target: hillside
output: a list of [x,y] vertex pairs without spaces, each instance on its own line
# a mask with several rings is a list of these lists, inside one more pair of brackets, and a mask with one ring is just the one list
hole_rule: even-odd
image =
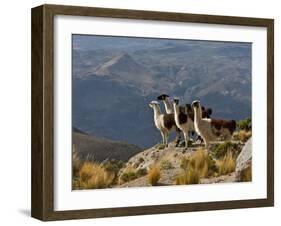
[[100,162],[108,158],[113,159],[119,160],[126,161],[132,156],[139,152],[141,149],[134,145],[123,142],[109,140],[109,139],[98,137],[93,135],[89,135],[79,130],[74,128],[73,133],[73,144],[75,148],[76,153],[80,160],[94,160]]
[[74,175],[73,180],[73,189],[115,188],[126,187],[166,186],[171,185],[205,184],[218,183],[225,183],[251,181],[252,175],[252,144],[250,138],[246,143],[235,139],[229,142],[217,141],[212,143],[207,152],[200,144],[193,143],[189,148],[175,147],[173,143],[169,143],[168,147],[164,149],[160,145],[156,145],[148,149],[139,152],[133,155],[125,161],[121,161],[109,158],[102,162],[98,162],[92,159],[88,159],[88,161],[82,161],[76,154],[72,156],[74,161],[73,170]]

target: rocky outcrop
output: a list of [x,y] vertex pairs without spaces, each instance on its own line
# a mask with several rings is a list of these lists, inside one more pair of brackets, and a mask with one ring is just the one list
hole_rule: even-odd
[[[186,149],[183,147],[175,147],[174,143],[169,143],[168,147],[164,149],[159,148],[159,144],[153,147],[143,151],[130,158],[127,162],[124,168],[119,171],[119,178],[122,178],[122,175],[129,174],[133,172],[139,176],[135,178],[124,183],[121,183],[120,187],[138,187],[149,186],[146,173],[155,165],[159,166],[161,170],[161,176],[158,185],[175,185],[177,177],[183,174],[182,161],[184,159],[188,159],[194,155],[198,150],[202,149],[202,145],[198,144],[194,144],[190,147]],[[200,178],[199,184],[224,183],[229,183],[236,182],[236,172],[234,172],[224,175],[218,175],[215,173],[208,177],[204,178]],[[245,158],[244,156],[246,153],[241,155],[238,166],[242,165],[239,169],[243,169],[243,164],[244,159],[248,159],[246,154]],[[220,142],[212,143],[210,148],[213,153],[209,155],[214,155],[214,150]],[[237,143],[236,148],[239,149],[244,144]],[[142,174],[137,172],[147,172]]]
[[250,138],[246,143],[241,152],[237,158],[236,163],[236,170],[235,168],[236,180],[239,181],[244,181],[244,176],[246,171],[250,169],[251,172],[252,162],[252,138]]
[[[120,170],[119,174],[120,178],[125,173],[132,170],[136,172],[148,172],[152,166],[157,165],[161,168],[161,177],[159,181],[158,185],[175,185],[176,181],[176,177],[182,170],[180,166],[182,158],[188,158],[199,148],[193,147],[186,149],[183,147],[175,147],[173,143],[169,143],[168,147],[164,149],[160,148],[158,144],[153,147],[143,151],[130,158],[123,169]],[[147,175],[143,175],[143,176],[132,181],[122,184],[121,187],[136,187],[149,186],[147,179]]]

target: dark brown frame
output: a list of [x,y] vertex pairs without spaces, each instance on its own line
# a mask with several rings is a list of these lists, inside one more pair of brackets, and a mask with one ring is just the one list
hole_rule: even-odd
[[[98,8],[53,5],[43,5],[32,9],[32,188],[31,213],[32,217],[45,221],[56,220],[90,218],[122,216],[134,215],[167,213],[208,210],[243,208],[273,206],[274,204],[274,19],[268,19],[206,15],[160,12],[128,10],[120,9]],[[96,209],[84,210],[54,211],[54,202],[53,179],[54,175],[53,166],[53,130],[54,124],[53,113],[54,109],[53,100],[54,91],[53,68],[53,54],[54,16],[57,15],[92,16],[99,17],[122,18],[148,20],[167,21],[188,22],[263,27],[267,28],[267,129],[268,133],[267,142],[267,199],[262,199],[231,201],[208,202],[202,203],[188,203],[164,205]]]

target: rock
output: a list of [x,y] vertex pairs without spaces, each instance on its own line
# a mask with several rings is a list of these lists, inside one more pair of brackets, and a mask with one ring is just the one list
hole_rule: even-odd
[[252,163],[252,138],[250,138],[246,143],[241,152],[237,158],[236,163],[236,167],[235,171],[236,177],[236,181],[243,181],[242,175],[243,175],[245,171],[251,167]]
[[227,175],[218,176],[220,177],[206,178],[200,179],[200,184],[204,184],[221,183],[230,183],[235,182],[235,172]]

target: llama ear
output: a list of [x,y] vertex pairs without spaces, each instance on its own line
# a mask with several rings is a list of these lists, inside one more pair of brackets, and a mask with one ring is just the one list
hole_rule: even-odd
[[165,94],[163,94],[157,97],[158,100],[166,100],[164,99],[170,96],[166,94]]
[[179,99],[174,98],[173,101],[174,104],[178,105],[179,103]]
[[163,100],[164,99],[163,94],[157,97],[158,100]]

